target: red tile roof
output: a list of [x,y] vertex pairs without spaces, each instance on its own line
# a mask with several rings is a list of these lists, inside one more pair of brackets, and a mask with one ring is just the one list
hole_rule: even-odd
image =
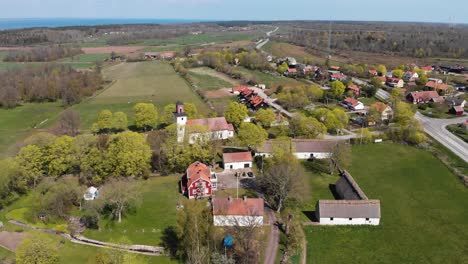
[[347,87],[347,89],[352,90],[356,92],[359,92],[360,90],[360,88],[356,85],[351,85]]
[[388,106],[385,104],[381,102],[376,102],[370,106],[371,109],[375,109],[377,111],[381,113],[385,111],[385,108],[386,110]]
[[375,70],[369,70],[369,74],[374,75],[378,75],[378,72]]
[[420,69],[426,72],[428,72],[432,71],[432,66],[423,66],[425,67],[421,67]]
[[447,84],[434,82],[435,81],[431,81],[427,82],[425,86],[436,90],[444,90],[448,89],[449,86]]
[[199,125],[207,127],[210,131],[214,131],[227,130],[232,131],[234,130],[232,124],[230,124],[226,121],[225,117],[215,117],[217,118],[212,118],[198,119],[188,120],[187,123],[189,125]]
[[244,96],[249,96],[254,93],[254,91],[250,89],[245,89],[241,91],[241,94]]
[[261,104],[264,103],[264,100],[260,97],[256,95],[256,96],[251,97],[249,100],[249,102],[253,105],[251,106],[256,107]]
[[291,73],[296,73],[297,71],[297,69],[295,68],[288,68],[288,72]]
[[434,99],[436,101],[440,98],[439,94],[435,91],[419,91],[415,92],[412,92],[411,95],[412,99],[413,97],[413,101],[420,102],[428,102],[432,99]]
[[186,171],[188,180],[187,186],[190,186],[191,184],[199,179],[205,180],[206,181],[211,182],[211,170],[204,164],[198,161],[193,163],[188,167]]
[[243,85],[241,86],[233,87],[232,89],[233,93],[234,91],[239,92],[241,92],[249,88],[246,87],[248,86],[243,86]]
[[259,198],[248,198],[244,199],[240,198],[223,198],[213,197],[212,203],[213,207],[213,215],[228,215],[251,216],[263,216],[264,212],[264,203],[263,199]]
[[464,112],[464,108],[460,106],[453,106],[453,108],[457,113],[462,112],[463,113]]
[[237,152],[235,153],[223,153],[223,161],[224,163],[243,162],[251,162],[253,159],[251,153],[252,152]]
[[346,77],[345,76],[345,75],[341,73],[335,73],[331,75],[331,79],[332,78],[340,80]]
[[354,107],[358,105],[359,103],[359,101],[358,100],[353,98],[348,97],[344,99],[344,102]]

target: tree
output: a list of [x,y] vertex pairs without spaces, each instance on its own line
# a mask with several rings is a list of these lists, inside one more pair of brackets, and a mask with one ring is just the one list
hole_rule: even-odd
[[381,65],[378,65],[376,69],[377,71],[380,75],[381,76],[386,76],[387,72],[387,67],[386,69],[385,65],[379,64]]
[[287,199],[300,199],[303,195],[303,189],[306,185],[304,173],[297,159],[290,153],[285,152],[283,155],[275,155],[272,161],[272,164],[268,165],[264,174],[258,177],[257,182],[265,197],[269,204],[279,212],[280,212],[284,204]]
[[313,114],[317,120],[318,120],[324,124],[328,131],[339,131],[339,130],[344,128],[344,124],[346,120],[343,116],[340,116],[340,120],[337,116],[336,113],[325,108],[320,108],[316,110],[315,110]]
[[134,208],[138,206],[141,200],[140,196],[140,192],[135,183],[129,180],[121,179],[115,179],[104,185],[100,194],[104,204],[110,211],[113,218],[118,220],[118,223],[121,223],[122,217],[129,209]]
[[289,68],[288,64],[285,62],[282,63],[282,64],[277,67],[277,72],[280,74],[284,74],[284,72],[286,72]]
[[147,129],[155,127],[157,122],[158,116],[157,110],[153,104],[151,103],[139,103],[134,106],[135,118],[135,124],[137,128],[147,131]]
[[235,102],[230,102],[225,113],[225,117],[228,122],[232,124],[236,127],[238,128],[242,124],[244,119],[247,117],[248,111],[247,107],[243,104]]
[[49,215],[52,215],[63,219],[67,219],[70,211],[74,205],[79,205],[80,200],[82,196],[82,189],[79,185],[77,178],[63,178],[51,184],[45,183],[45,190],[41,190],[45,193],[43,199],[42,204]]
[[193,119],[198,118],[200,117],[198,111],[198,110],[195,104],[191,103],[185,103],[184,106],[184,110],[187,115],[188,120],[189,119]]
[[395,120],[399,125],[404,126],[405,126],[410,122],[414,115],[414,113],[413,113],[410,105],[406,103],[400,102],[396,103]]
[[111,111],[107,109],[106,109],[100,112],[98,117],[97,126],[99,130],[105,133],[109,132],[113,127],[113,115]]
[[72,172],[72,170],[76,164],[76,160],[74,154],[73,144],[75,139],[69,136],[61,136],[55,140],[51,143],[47,145],[44,152],[45,156],[46,171],[48,175],[60,176],[70,172]]
[[372,134],[368,128],[362,128],[358,130],[356,134],[358,137],[359,138],[355,138],[361,143],[367,144],[372,142]]
[[[351,164],[352,161],[351,148],[350,144],[347,143],[342,141],[343,142],[338,142],[334,144],[332,148],[331,159],[342,169],[348,168]],[[330,162],[330,174],[332,174],[334,170],[334,167],[332,162]]]
[[327,129],[324,124],[323,124],[313,117],[308,117],[298,114],[291,119],[290,124],[291,130],[295,138],[296,137],[313,138],[317,138],[326,133]]
[[258,146],[264,143],[268,136],[268,133],[261,127],[257,125],[250,123],[242,123],[238,131],[237,137],[239,140],[241,145],[248,146]]
[[420,74],[418,79],[416,81],[417,84],[423,86],[421,85],[425,85],[428,81],[428,78],[426,74],[422,73],[423,74]]
[[275,114],[274,110],[270,109],[262,109],[258,110],[255,117],[258,122],[264,127],[270,127],[271,124],[274,120],[275,122]]
[[117,130],[118,131],[122,131],[127,129],[128,125],[127,115],[123,112],[115,112],[113,116],[113,129]]
[[59,124],[61,130],[63,134],[71,136],[75,136],[79,133],[80,121],[80,117],[79,113],[71,109],[66,109],[61,115],[60,121]]
[[16,156],[15,160],[20,170],[22,176],[25,180],[27,184],[32,184],[34,188],[35,188],[38,181],[43,177],[44,173],[44,160],[43,153],[41,149],[35,145],[27,145],[21,149],[17,156]]
[[149,146],[146,141],[144,136],[135,132],[128,131],[112,136],[108,147],[107,154],[110,166],[113,170],[112,173],[116,176],[127,176],[138,177],[145,176],[149,173],[151,156],[151,151]]
[[316,101],[323,98],[324,92],[321,88],[315,85],[311,85],[307,87],[306,88],[306,92],[307,96],[310,101]]
[[33,263],[38,264],[52,264],[59,263],[58,249],[54,242],[44,234],[35,233],[26,237],[17,249],[16,254],[16,264],[29,264]]
[[299,252],[302,247],[302,243],[305,238],[304,232],[300,223],[294,220],[294,215],[288,212],[286,219],[285,227],[284,229],[285,239],[281,241],[284,246],[283,255],[280,261],[280,264],[290,263],[289,258],[293,255]]
[[342,96],[344,92],[346,87],[345,86],[341,81],[336,81],[332,82],[330,91],[333,97],[338,98]]
[[402,78],[403,76],[403,70],[399,69],[395,69],[394,71],[393,69],[393,77],[398,78]]
[[176,105],[174,104],[169,104],[164,107],[163,112],[160,118],[160,123],[161,123],[167,126],[173,123],[174,123],[174,114],[176,110]]

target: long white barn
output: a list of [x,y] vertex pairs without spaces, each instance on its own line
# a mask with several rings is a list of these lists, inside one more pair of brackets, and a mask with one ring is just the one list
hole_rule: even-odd
[[330,140],[310,139],[293,139],[289,140],[281,141],[270,140],[266,141],[263,145],[258,148],[254,156],[272,157],[275,148],[281,148],[285,150],[291,151],[294,156],[298,159],[323,159],[330,158],[332,154],[333,147],[337,144],[337,141]]

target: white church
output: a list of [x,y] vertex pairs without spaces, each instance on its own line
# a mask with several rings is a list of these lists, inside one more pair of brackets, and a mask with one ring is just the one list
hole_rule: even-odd
[[[185,112],[183,103],[177,101],[176,106],[176,111],[174,114],[175,122],[177,126],[177,140],[179,143],[184,142],[186,136],[188,136],[188,140],[189,144],[192,144],[198,140],[217,140],[226,139],[234,137],[234,129],[233,125],[228,123],[224,117],[209,118],[188,120],[187,114]],[[190,127],[194,128],[196,129],[190,129]]]

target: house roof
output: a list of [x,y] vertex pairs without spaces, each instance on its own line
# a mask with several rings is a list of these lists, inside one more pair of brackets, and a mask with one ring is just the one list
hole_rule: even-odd
[[308,139],[293,139],[289,140],[280,140],[282,141],[270,140],[266,141],[262,146],[258,147],[257,152],[264,153],[272,153],[275,147],[282,147],[292,149],[296,152],[308,152],[323,153],[327,153],[331,152],[332,148],[336,143],[336,141],[332,140]]
[[189,125],[199,125],[207,127],[210,131],[216,131],[225,130],[234,131],[232,124],[230,124],[226,121],[225,117],[215,117],[217,118],[212,118],[198,119],[188,120],[187,123]]
[[251,216],[263,216],[264,212],[264,200],[260,198],[223,198],[213,197],[212,201],[213,211],[213,215],[228,215]]
[[352,106],[353,107],[357,106],[357,104],[358,106],[360,102],[357,99],[348,97],[343,100],[344,102],[345,103]]
[[331,76],[331,78],[337,79],[341,79],[345,78],[345,75],[341,73],[333,73]]
[[288,68],[288,72],[291,73],[296,73],[297,71],[297,69],[295,68]]
[[410,94],[414,101],[429,101],[432,99],[436,101],[437,100],[439,100],[436,98],[440,98],[439,94],[435,91],[417,91],[415,92],[411,92]]
[[189,186],[194,182],[200,179],[210,182],[211,175],[211,171],[209,167],[206,165],[198,161],[196,161],[189,166],[186,171],[187,176],[188,180],[187,186]]
[[380,204],[380,200],[319,200],[317,209],[321,218],[327,218],[331,217],[338,218],[381,218]]
[[445,103],[446,102],[455,106],[459,106],[467,102],[466,101],[464,98],[458,97],[446,97],[445,99]]
[[449,85],[447,84],[442,83],[438,83],[434,81],[430,81],[428,82],[427,82],[425,86],[436,90],[444,90],[448,89]]
[[347,88],[347,89],[355,91],[360,91],[360,89],[357,85],[353,84],[354,85],[349,85]]
[[460,106],[453,106],[453,109],[457,112],[464,112],[464,108]]
[[375,70],[369,70],[369,74],[373,75],[377,75],[379,73]]
[[251,152],[237,152],[235,153],[223,153],[223,161],[224,163],[243,162],[251,162],[253,158],[252,157]]
[[420,67],[420,69],[426,72],[428,72],[432,71],[432,66],[422,66],[424,67]]
[[249,88],[247,88],[247,86],[240,85],[242,86],[233,87],[232,90],[233,91],[241,92]]
[[391,83],[396,83],[400,82],[401,79],[400,78],[388,77],[386,78],[386,82]]
[[249,100],[249,102],[253,105],[251,106],[256,107],[261,104],[264,103],[263,97],[262,99],[260,96],[254,95],[256,96],[251,97]]
[[381,113],[385,111],[389,106],[381,102],[376,102],[372,104],[370,108],[375,110]]

